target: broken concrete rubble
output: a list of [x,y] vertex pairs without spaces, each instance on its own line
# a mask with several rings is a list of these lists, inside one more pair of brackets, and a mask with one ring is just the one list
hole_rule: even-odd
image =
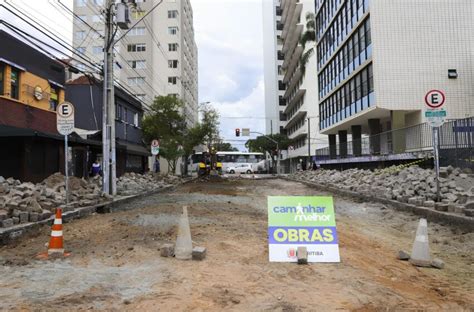
[[424,169],[416,165],[403,168],[392,167],[374,170],[350,169],[343,171],[321,169],[314,171],[301,171],[291,174],[290,178],[302,181],[306,181],[360,193],[364,195],[373,196],[395,200],[401,202],[447,212],[471,214],[470,210],[474,210],[474,176],[467,173],[461,173],[461,169],[450,166],[441,168],[440,183],[441,202],[437,202],[436,185],[436,177],[433,169]]
[[[19,223],[35,222],[49,218],[57,207],[63,207],[64,212],[70,211],[80,207],[92,206],[104,202],[110,201],[114,198],[107,194],[102,193],[101,186],[101,177],[99,176],[87,180],[74,177],[69,177],[69,205],[65,208],[65,177],[60,173],[55,173],[40,183],[35,184],[28,182],[23,183],[11,177],[6,179],[0,176],[0,227],[9,227]],[[180,184],[182,181],[179,177],[171,176],[163,176],[151,173],[144,175],[132,173],[128,173],[118,179],[117,188],[118,195],[135,195],[172,185]]]

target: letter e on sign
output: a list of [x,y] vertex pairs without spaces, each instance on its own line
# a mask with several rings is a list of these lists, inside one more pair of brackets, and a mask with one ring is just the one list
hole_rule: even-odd
[[425,97],[425,104],[431,108],[439,108],[444,104],[445,100],[445,95],[442,91],[438,90],[432,90],[427,93]]

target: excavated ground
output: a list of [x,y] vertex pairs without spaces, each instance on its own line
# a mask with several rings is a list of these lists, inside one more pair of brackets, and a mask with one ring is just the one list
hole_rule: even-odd
[[[49,240],[50,229],[46,227],[36,237],[26,237],[14,244],[0,248],[0,310],[16,311],[99,310],[132,311],[327,311],[335,310],[372,311],[426,310],[433,311],[474,311],[474,233],[464,233],[456,229],[429,223],[431,254],[445,261],[446,269],[417,268],[394,257],[399,249],[411,250],[418,221],[417,216],[395,211],[380,204],[355,202],[346,198],[335,197],[337,225],[340,243],[341,264],[312,264],[304,266],[288,263],[268,263],[266,195],[324,195],[300,183],[278,180],[223,180],[216,181],[200,181],[184,185],[169,193],[152,195],[126,204],[123,211],[111,214],[96,215],[64,225],[66,249],[72,252],[70,258],[44,261],[35,260],[35,255],[45,250],[44,244]],[[205,261],[182,261],[172,258],[161,258],[159,250],[161,244],[175,241],[178,218],[183,205],[188,205],[194,244],[207,247],[208,253]]]

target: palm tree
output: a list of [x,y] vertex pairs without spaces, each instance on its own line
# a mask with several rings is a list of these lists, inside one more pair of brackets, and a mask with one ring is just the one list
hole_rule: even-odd
[[[305,17],[306,19],[306,31],[302,35],[300,39],[300,43],[304,50],[307,43],[316,41],[316,36],[315,17],[314,13],[308,12]],[[300,59],[300,70],[303,76],[305,75],[306,65],[309,59],[315,51],[315,47],[312,47],[307,51],[303,53]]]

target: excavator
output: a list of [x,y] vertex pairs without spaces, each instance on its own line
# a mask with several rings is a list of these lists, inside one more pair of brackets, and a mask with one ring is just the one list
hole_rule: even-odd
[[216,149],[212,148],[209,152],[204,152],[202,153],[202,157],[199,162],[198,165],[198,176],[201,177],[212,176],[218,176],[222,174],[222,163],[218,161],[217,155],[215,150]]

